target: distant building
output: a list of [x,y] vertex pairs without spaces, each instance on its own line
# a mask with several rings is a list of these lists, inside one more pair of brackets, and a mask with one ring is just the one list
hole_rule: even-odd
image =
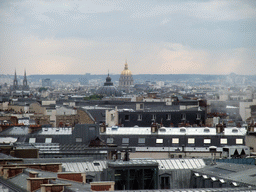
[[42,81],[42,87],[51,87],[52,85],[52,83],[50,79],[48,78],[44,79]]
[[96,93],[100,95],[107,96],[120,96],[122,95],[120,91],[118,90],[117,89],[113,84],[112,80],[111,82],[111,76],[110,78],[109,73],[106,79],[106,83],[105,81],[104,86],[100,87],[97,91]]
[[133,87],[134,82],[133,81],[132,73],[131,72],[128,68],[128,66],[127,61],[126,61],[124,69],[121,73],[119,80],[119,88],[122,90],[129,90],[132,85]]
[[16,71],[15,69],[14,81],[13,79],[13,84],[10,88],[10,89],[12,92],[13,97],[29,97],[30,94],[28,82],[27,83],[26,71],[24,71],[24,74],[23,85],[19,85],[18,82]]

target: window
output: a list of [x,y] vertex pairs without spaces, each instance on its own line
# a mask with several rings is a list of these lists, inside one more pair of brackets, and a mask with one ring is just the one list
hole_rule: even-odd
[[89,131],[95,131],[95,127],[89,127]]
[[195,138],[188,138],[188,144],[194,144],[195,142]]
[[144,104],[140,104],[140,109],[143,109],[144,108]]
[[156,120],[156,115],[154,114],[153,113],[151,117],[153,117],[150,119],[155,120]]
[[243,144],[243,139],[236,139],[236,144]]
[[161,183],[160,181],[161,189],[170,189],[170,177],[168,176],[164,176],[162,177],[161,178]]
[[211,139],[204,139],[204,144],[210,144],[211,143]]
[[107,138],[107,142],[108,144],[112,144],[113,142],[113,138]]
[[172,143],[175,144],[179,144],[179,138],[172,138]]
[[163,143],[163,139],[156,139],[156,143]]
[[221,138],[220,140],[220,144],[227,144],[227,138]]
[[52,143],[52,138],[45,138],[45,143]]
[[82,141],[82,138],[76,138],[76,142],[79,143],[83,142]]
[[142,121],[142,115],[140,113],[138,116],[138,121]]
[[111,114],[111,121],[114,121],[114,114]]
[[129,144],[129,138],[122,138],[122,143],[125,144]]
[[171,114],[166,114],[166,120],[171,120]]
[[197,120],[200,120],[201,118],[201,114],[197,114],[196,117]]
[[184,114],[181,114],[181,120],[186,120],[186,114],[182,113]]
[[138,141],[139,144],[145,144],[145,138],[139,138]]
[[130,119],[130,115],[125,115],[125,121],[129,121]]
[[95,165],[93,166],[100,166],[100,164],[101,163],[97,162],[92,163]]
[[36,138],[29,138],[29,143],[35,143],[36,142]]

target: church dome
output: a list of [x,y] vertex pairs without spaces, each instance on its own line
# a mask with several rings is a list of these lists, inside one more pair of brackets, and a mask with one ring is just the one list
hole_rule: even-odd
[[127,76],[131,76],[132,75],[131,72],[128,68],[128,64],[126,62],[125,65],[124,69],[121,73],[121,75]]
[[97,94],[105,96],[122,96],[121,92],[118,90],[117,89],[113,84],[112,80],[111,82],[111,76],[110,78],[109,73],[106,79],[106,83],[105,81],[104,86],[100,87],[97,91]]

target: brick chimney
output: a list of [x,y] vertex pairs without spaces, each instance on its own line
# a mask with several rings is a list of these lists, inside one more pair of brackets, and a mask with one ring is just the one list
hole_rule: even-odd
[[59,178],[57,179],[61,179],[73,181],[82,183],[86,183],[86,174],[84,173],[77,173],[69,172],[71,173],[67,172],[62,172],[64,173],[58,173],[57,177]]
[[113,181],[102,181],[100,182],[90,182],[92,192],[93,191],[114,191],[115,182]]
[[51,180],[55,180],[57,179],[53,177],[45,178],[40,178],[36,177],[38,178],[27,178],[27,191],[32,192],[36,190],[40,189],[42,184],[49,184],[50,179]]
[[41,192],[62,192],[64,191],[64,187],[67,186],[71,186],[71,184],[41,184]]

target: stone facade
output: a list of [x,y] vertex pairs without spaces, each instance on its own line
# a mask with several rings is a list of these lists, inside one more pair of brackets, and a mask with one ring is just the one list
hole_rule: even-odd
[[36,114],[32,116],[31,115],[30,119],[35,121],[35,123],[39,125],[43,125],[50,124],[50,116],[46,115],[38,115],[40,114],[36,115]]
[[37,114],[45,114],[46,112],[46,108],[41,106],[38,102],[36,102],[31,104],[30,103],[29,110],[29,111],[34,113]]
[[77,114],[73,115],[56,115],[56,126],[58,127],[62,127],[69,126],[73,127],[77,124],[94,124],[95,122],[95,120],[85,111],[81,109],[78,109],[77,112]]

